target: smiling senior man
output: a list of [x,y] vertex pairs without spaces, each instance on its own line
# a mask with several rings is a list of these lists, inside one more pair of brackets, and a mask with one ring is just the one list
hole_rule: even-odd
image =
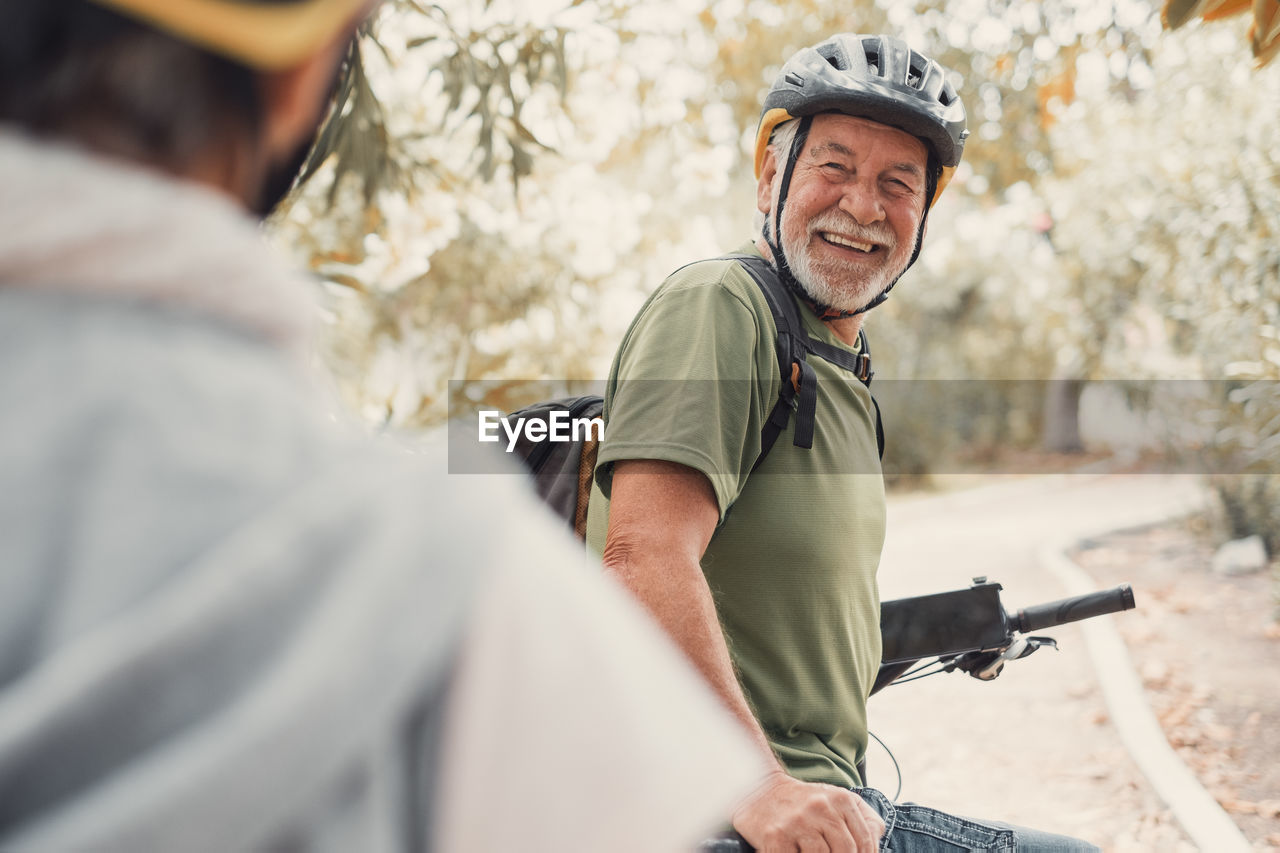
[[[606,439],[600,448],[587,540],[679,644],[744,726],[774,770],[734,814],[733,825],[749,843],[764,851],[870,851],[887,835],[893,850],[991,849],[1093,850],[1081,842],[995,823],[970,821],[914,805],[897,806],[863,784],[860,769],[867,742],[866,702],[881,660],[877,571],[887,517],[879,458],[879,413],[865,385],[871,378],[862,322],[918,257],[929,211],[959,163],[966,135],[964,107],[942,67],[894,37],[844,34],[799,51],[785,63],[764,103],[755,152],[760,235],[732,256],[690,264],[673,274],[641,308],[614,361],[606,396]],[[786,339],[802,325],[803,351],[791,361],[778,355],[779,317],[788,317]]]

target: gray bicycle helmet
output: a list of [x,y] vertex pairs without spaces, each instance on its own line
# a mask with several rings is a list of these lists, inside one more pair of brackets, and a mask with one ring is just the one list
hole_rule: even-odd
[[791,119],[835,112],[870,119],[902,130],[926,142],[944,169],[930,203],[939,196],[959,163],[967,135],[965,108],[941,65],[908,47],[901,39],[886,35],[840,34],[794,53],[783,66],[764,101],[755,147],[755,173],[758,179],[771,133],[776,126]]

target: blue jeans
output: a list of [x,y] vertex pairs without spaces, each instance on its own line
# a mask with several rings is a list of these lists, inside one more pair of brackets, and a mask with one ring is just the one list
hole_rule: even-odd
[[884,819],[885,829],[879,849],[888,853],[957,853],[961,851],[1017,851],[1023,853],[1098,853],[1098,847],[1076,839],[991,821],[978,821],[952,815],[912,803],[896,804],[890,802],[884,794],[872,788],[853,789]]

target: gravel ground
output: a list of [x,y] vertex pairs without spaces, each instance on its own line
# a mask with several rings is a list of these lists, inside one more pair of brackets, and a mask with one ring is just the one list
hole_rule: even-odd
[[1275,611],[1270,575],[1266,571],[1240,576],[1218,576],[1210,570],[1214,541],[1202,521],[1193,519],[1112,535],[1088,542],[1072,557],[1100,583],[1115,583],[1122,577],[1133,582],[1141,608],[1117,623],[1146,687],[1148,698],[1172,746],[1258,850],[1280,851],[1280,627],[1273,619]]

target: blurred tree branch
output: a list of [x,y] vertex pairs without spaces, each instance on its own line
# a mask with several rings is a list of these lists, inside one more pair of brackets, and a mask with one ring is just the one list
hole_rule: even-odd
[[[377,20],[367,23],[349,50],[330,114],[302,168],[299,185],[312,179],[331,161],[329,204],[333,205],[340,184],[353,177],[370,205],[379,190],[413,191],[427,174],[446,187],[463,184],[473,176],[491,182],[504,164],[508,167],[513,189],[531,172],[535,152],[552,150],[521,120],[524,101],[536,88],[551,87],[559,93],[562,108],[570,83],[565,47],[569,30],[565,26],[490,22],[482,15],[465,15],[466,3],[454,4],[452,9],[413,0],[394,0],[384,15],[416,15],[427,34],[397,41],[394,33],[381,33]],[[377,49],[392,66],[411,51],[431,50],[430,75],[439,75],[447,101],[436,126],[405,135],[390,132],[385,108],[367,72],[369,49]],[[457,144],[474,152],[463,174],[438,161],[422,161],[409,152],[407,143],[432,133],[456,135]],[[455,18],[479,19],[479,26],[461,25]],[[474,133],[461,131],[473,116],[476,120]],[[582,4],[585,0],[570,0],[568,9]]]
[[1271,61],[1280,51],[1280,0],[1165,0],[1162,12],[1162,20],[1166,29],[1176,29],[1197,18],[1207,21],[1219,20],[1251,11],[1253,20],[1248,35],[1253,56],[1259,68]]

